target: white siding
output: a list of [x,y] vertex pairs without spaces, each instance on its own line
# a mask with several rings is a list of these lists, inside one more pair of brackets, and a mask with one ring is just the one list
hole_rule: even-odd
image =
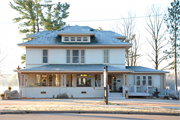
[[49,49],[49,64],[64,64],[66,63],[65,59],[66,61],[66,50],[64,49]]
[[102,64],[103,62],[103,50],[101,49],[86,49],[86,59],[85,57],[86,61],[86,64]]
[[129,85],[135,85],[135,81],[134,83],[135,79],[134,75],[128,75],[128,81]]
[[26,51],[26,64],[41,64],[42,62],[42,49],[37,49],[27,48]]
[[[160,88],[160,83],[161,85],[160,80],[160,75],[153,75],[153,86],[158,88],[159,90]],[[163,84],[163,83],[162,82],[162,84]]]
[[110,49],[110,64],[125,64],[125,49]]

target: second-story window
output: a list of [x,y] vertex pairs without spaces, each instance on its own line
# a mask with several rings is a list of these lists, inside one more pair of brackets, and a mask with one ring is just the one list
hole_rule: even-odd
[[85,50],[66,50],[66,63],[73,63],[71,64],[76,63],[82,64],[85,63]]
[[110,50],[106,49],[104,51],[104,63],[109,63],[109,51]]
[[85,51],[83,50],[81,50],[81,63],[85,63]]
[[66,55],[67,53],[66,57],[67,55],[66,62],[66,63],[70,63],[70,50],[67,50]]
[[79,50],[72,50],[72,63],[79,63]]
[[43,50],[43,63],[48,63],[48,50]]

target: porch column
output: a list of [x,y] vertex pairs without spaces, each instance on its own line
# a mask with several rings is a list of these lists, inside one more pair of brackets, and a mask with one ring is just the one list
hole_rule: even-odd
[[66,87],[66,74],[61,74],[61,87]]
[[26,85],[26,75],[25,74],[21,74],[21,78],[19,83],[21,84],[18,86],[25,87]]
[[123,86],[128,86],[128,74],[123,74]]
[[73,87],[77,87],[76,76],[76,74],[71,75],[73,76],[72,81],[73,79]]
[[104,81],[103,78],[103,74],[100,74],[101,80],[101,87],[104,87],[104,83],[103,85]]
[[95,74],[91,74],[91,87],[95,87]]

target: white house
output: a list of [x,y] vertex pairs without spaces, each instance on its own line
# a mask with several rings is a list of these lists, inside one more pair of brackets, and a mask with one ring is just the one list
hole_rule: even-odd
[[108,82],[110,94],[118,93],[118,96],[124,96],[125,90],[128,90],[129,96],[147,96],[151,95],[152,89],[154,87],[161,89],[165,88],[165,71],[156,70],[139,66],[125,67],[125,51],[129,49],[132,45],[123,41],[126,37],[111,31],[98,31],[94,29],[87,26],[74,26],[67,26],[62,28],[55,31],[44,31],[28,36],[29,41],[17,45],[25,49],[26,49],[26,69],[14,70],[19,73],[19,80],[20,92],[22,97],[43,98],[52,98],[54,94],[56,96],[61,93],[67,93],[70,98],[71,94],[74,98],[103,98],[103,67],[107,65],[108,67]]

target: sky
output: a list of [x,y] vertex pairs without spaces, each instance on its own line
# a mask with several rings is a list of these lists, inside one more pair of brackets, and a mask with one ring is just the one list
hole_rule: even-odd
[[[142,44],[140,53],[142,54],[142,57],[139,59],[138,64],[139,65],[152,68],[152,64],[148,60],[146,53],[150,51],[151,49],[147,42],[146,37],[150,36],[145,29],[146,23],[146,17],[144,17],[146,12],[153,4],[161,7],[164,12],[173,0],[60,0],[51,0],[55,3],[59,2],[64,3],[66,2],[71,5],[68,11],[70,13],[68,18],[64,20],[66,23],[72,25],[89,26],[96,29],[100,26],[104,30],[116,30],[117,22],[122,22],[122,18],[127,18],[128,12],[130,11],[134,14],[136,14],[136,17],[141,17],[136,19],[136,32],[140,34],[140,44]],[[1,65],[2,66],[3,74],[13,73],[13,70],[19,65],[21,68],[25,66],[21,64],[21,58],[20,60],[21,55],[25,53],[25,50],[17,46],[17,44],[22,42],[23,35],[19,34],[18,23],[13,23],[12,19],[16,17],[20,16],[20,14],[9,6],[9,2],[13,2],[13,0],[0,0],[0,40],[1,58],[7,54],[8,54]]]

